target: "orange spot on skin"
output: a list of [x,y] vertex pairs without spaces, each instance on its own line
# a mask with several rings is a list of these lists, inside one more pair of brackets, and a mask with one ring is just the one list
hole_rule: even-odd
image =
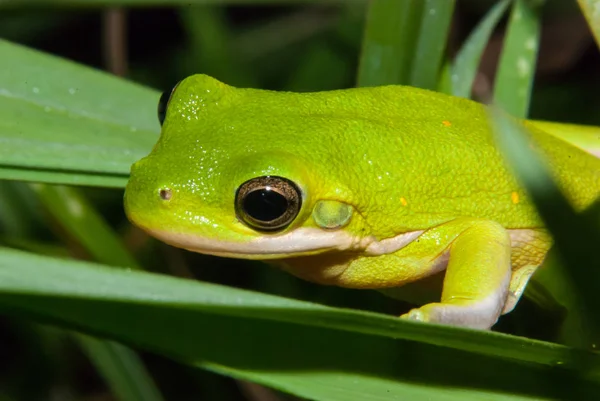
[[403,206],[407,206],[408,202],[407,201],[403,196],[402,198],[401,196],[400,201]]
[[514,204],[518,204],[520,200],[517,192],[512,192],[511,195],[511,199],[513,203]]
[[442,124],[447,127],[451,126],[452,125],[450,121],[444,120],[446,121],[442,121]]

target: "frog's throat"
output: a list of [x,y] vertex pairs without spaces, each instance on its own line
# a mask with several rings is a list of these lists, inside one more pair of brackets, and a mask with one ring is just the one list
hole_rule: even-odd
[[394,237],[378,240],[374,236],[360,237],[355,237],[344,231],[327,231],[314,228],[300,228],[285,234],[260,237],[246,242],[237,242],[227,241],[216,238],[207,238],[185,233],[180,233],[157,230],[148,230],[149,234],[171,245],[191,251],[211,255],[237,258],[254,259],[273,259],[319,253],[330,250],[349,251],[356,251],[375,256],[394,252],[408,245],[423,233],[423,230],[403,233]]

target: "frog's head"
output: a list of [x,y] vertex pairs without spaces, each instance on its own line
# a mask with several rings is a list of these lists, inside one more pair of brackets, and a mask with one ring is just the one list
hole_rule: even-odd
[[367,225],[353,206],[352,198],[343,182],[352,178],[329,162],[322,161],[331,154],[323,154],[319,139],[305,135],[312,122],[302,117],[302,95],[231,87],[204,75],[195,75],[182,81],[170,92],[162,95],[159,106],[159,119],[162,125],[161,137],[150,154],[133,165],[125,196],[126,213],[132,222],[163,241],[196,252],[232,257],[264,259],[313,254],[333,249],[353,249],[366,247],[369,237],[366,233]]

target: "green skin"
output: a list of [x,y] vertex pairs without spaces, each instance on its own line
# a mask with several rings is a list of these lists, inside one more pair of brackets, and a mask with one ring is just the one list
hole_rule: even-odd
[[[532,273],[541,264],[551,244],[533,205],[507,168],[495,146],[485,107],[473,101],[410,87],[392,86],[311,93],[295,93],[233,88],[205,75],[194,75],[182,81],[171,95],[160,139],[151,154],[133,165],[125,196],[125,209],[131,221],[152,235],[172,245],[197,252],[239,258],[270,260],[297,276],[322,284],[389,291],[404,298],[426,304],[401,316],[410,319],[486,329],[514,307]],[[531,145],[545,156],[560,186],[577,209],[584,209],[598,197],[600,188],[600,159],[564,140],[557,129],[540,130],[544,123],[525,122],[531,134]],[[302,203],[300,211],[287,227],[269,233],[249,226],[236,210],[236,191],[245,181],[264,176],[284,177],[300,188]]]

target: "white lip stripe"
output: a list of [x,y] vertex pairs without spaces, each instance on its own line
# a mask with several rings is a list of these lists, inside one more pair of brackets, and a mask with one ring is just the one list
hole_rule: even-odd
[[417,231],[404,233],[396,236],[378,241],[371,242],[365,249],[366,253],[370,255],[379,255],[392,253],[397,251],[403,248],[412,242],[421,235],[425,231],[421,230],[422,231]]
[[336,249],[341,251],[346,250],[364,251],[370,255],[380,255],[394,252],[404,247],[416,239],[424,231],[419,231],[404,233],[394,237],[377,241],[373,236],[362,238],[356,238],[343,231],[325,231],[313,228],[300,228],[286,234],[277,236],[265,236],[246,242],[230,242],[216,239],[204,238],[182,233],[176,233],[158,230],[148,230],[150,234],[169,244],[196,252],[223,256],[228,255],[234,257],[253,256],[259,260],[261,256],[272,255],[287,255],[306,252],[316,252]]

